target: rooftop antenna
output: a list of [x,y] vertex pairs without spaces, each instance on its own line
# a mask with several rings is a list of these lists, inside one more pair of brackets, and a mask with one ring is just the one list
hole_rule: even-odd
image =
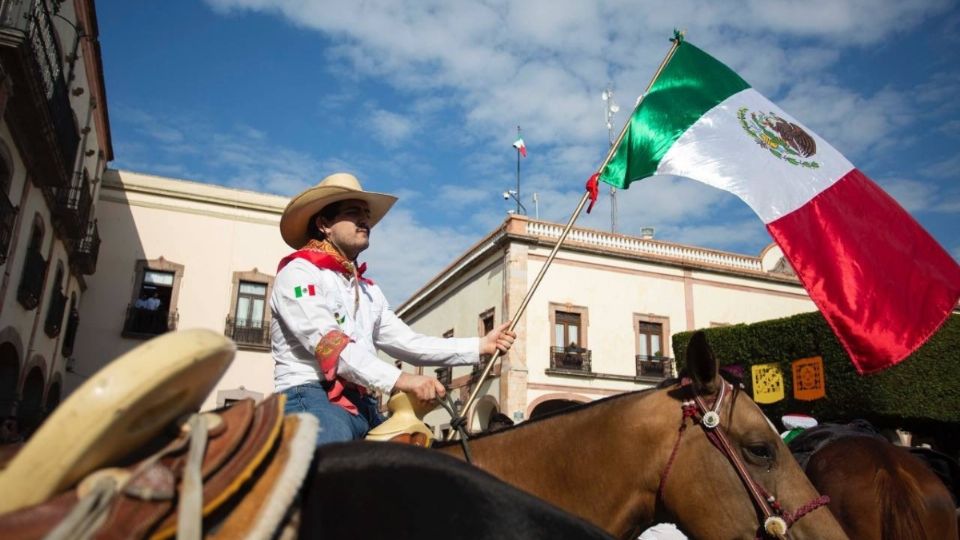
[[[608,132],[608,142],[611,149],[614,143],[613,128],[613,117],[620,109],[614,100],[614,95],[612,86],[609,82],[601,97],[605,105],[605,119]],[[616,187],[610,186],[611,210],[611,232],[617,233],[617,218]]]

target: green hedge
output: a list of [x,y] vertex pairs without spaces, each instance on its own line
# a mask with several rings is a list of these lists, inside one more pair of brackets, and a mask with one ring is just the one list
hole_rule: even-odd
[[[751,365],[777,362],[785,374],[785,400],[761,407],[774,420],[789,412],[807,413],[822,421],[844,422],[856,418],[864,418],[881,425],[957,430],[960,419],[960,316],[952,316],[928,342],[900,364],[874,375],[859,376],[819,311],[747,325],[743,324],[704,330],[720,365],[739,364],[744,367],[744,384],[752,396]],[[823,356],[826,376],[826,397],[811,402],[793,400],[791,361],[812,356]],[[686,348],[692,331],[673,335],[673,348],[680,370],[685,364]]]

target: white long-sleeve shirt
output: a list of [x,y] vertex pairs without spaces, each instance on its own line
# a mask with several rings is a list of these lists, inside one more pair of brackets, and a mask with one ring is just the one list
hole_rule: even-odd
[[275,390],[279,392],[291,387],[320,380],[315,352],[319,340],[330,331],[340,330],[352,339],[341,353],[338,366],[338,375],[351,382],[384,392],[391,391],[402,371],[377,357],[376,349],[382,350],[394,358],[417,365],[437,365],[448,366],[479,363],[479,338],[438,338],[417,334],[395,315],[378,286],[360,282],[359,307],[354,314],[355,299],[354,278],[331,270],[320,269],[305,259],[293,259],[276,276],[270,301],[272,315],[271,328],[272,355],[275,363],[274,376]]

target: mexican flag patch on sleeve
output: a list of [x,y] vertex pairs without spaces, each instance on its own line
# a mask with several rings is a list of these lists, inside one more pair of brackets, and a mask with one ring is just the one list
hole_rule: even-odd
[[296,286],[294,289],[294,294],[296,298],[300,298],[304,296],[315,296],[316,294],[315,286],[311,284],[311,285]]

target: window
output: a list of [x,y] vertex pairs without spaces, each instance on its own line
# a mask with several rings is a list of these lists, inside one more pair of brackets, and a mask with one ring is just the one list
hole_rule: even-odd
[[272,292],[273,276],[261,273],[255,267],[252,271],[233,272],[233,290],[231,304],[231,312],[227,317],[225,334],[236,342],[239,347],[246,349],[268,350],[270,346],[270,323],[268,306],[268,299]]
[[[493,330],[495,325],[495,308],[491,308],[480,314],[479,319],[479,323],[480,337],[484,336]],[[479,364],[474,369],[474,374],[479,374],[492,357],[492,355],[481,355]]]
[[45,333],[50,337],[55,337],[60,334],[67,298],[62,289],[62,284],[64,276],[64,270],[63,263],[58,261],[57,266],[56,277],[50,297],[47,312],[44,328]]
[[17,298],[21,305],[28,310],[36,308],[40,302],[47,269],[47,262],[43,257],[41,251],[45,233],[45,227],[42,219],[38,213],[34,219],[30,240],[24,259],[24,264],[18,289]]
[[561,346],[569,348],[579,348],[580,344],[580,334],[581,322],[580,315],[576,313],[570,313],[559,311],[555,314],[554,332],[555,330],[554,342]]
[[651,315],[634,315],[634,327],[636,331],[636,368],[638,376],[653,377],[665,377],[672,376],[672,359],[667,357],[665,349],[666,345],[666,337],[669,333],[668,324],[668,318]]
[[570,370],[590,372],[591,353],[587,346],[586,336],[584,330],[586,326],[587,312],[586,308],[564,305],[551,304],[551,311],[550,315],[553,331],[551,338],[551,354],[550,369]]
[[269,346],[269,325],[265,324],[265,313],[267,284],[254,282],[240,281],[238,285],[237,301],[235,306],[233,331],[230,337],[239,344],[252,345],[262,345]]
[[65,332],[62,343],[61,350],[63,357],[70,357],[72,354],[79,322],[79,312],[76,306],[77,300],[76,293],[71,293],[70,304],[68,319]]
[[[452,367],[444,367],[435,369],[437,378],[445,387],[449,387],[452,383]],[[454,330],[451,329],[443,333],[442,338],[450,338],[454,337]]]
[[4,264],[6,260],[7,254],[11,240],[15,220],[17,213],[17,209],[9,199],[9,190],[11,182],[11,173],[5,155],[5,148],[0,142],[0,264]]
[[178,314],[176,308],[180,282],[183,272],[183,266],[160,259],[153,261],[138,261],[137,266],[138,281],[131,303],[128,307],[123,333],[124,337],[148,338],[176,329]]

